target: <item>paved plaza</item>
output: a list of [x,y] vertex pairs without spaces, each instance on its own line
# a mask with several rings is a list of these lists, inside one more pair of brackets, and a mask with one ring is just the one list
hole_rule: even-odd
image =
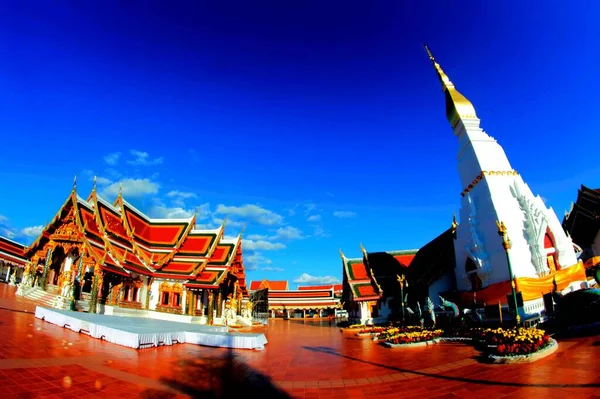
[[464,397],[472,398],[527,397],[600,397],[600,336],[564,339],[559,341],[559,350],[549,357],[533,363],[517,365],[492,365],[483,363],[479,358],[480,352],[471,346],[459,343],[443,343],[433,347],[388,349],[367,340],[345,335],[327,323],[273,320],[265,330],[269,343],[264,351],[229,350],[184,344],[143,350],[130,349],[88,337],[34,318],[35,303],[14,296],[15,287],[0,284],[0,328],[2,332],[0,343],[0,397],[160,397],[257,397],[331,398]]

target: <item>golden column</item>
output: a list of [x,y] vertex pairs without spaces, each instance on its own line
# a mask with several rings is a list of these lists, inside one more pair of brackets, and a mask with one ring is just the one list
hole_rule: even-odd
[[208,311],[207,318],[207,324],[212,325],[213,323],[214,300],[214,295],[212,290],[208,290],[208,306],[207,313]]
[[511,246],[511,242],[509,238],[507,233],[507,229],[503,222],[497,221],[496,222],[498,229],[498,234],[502,237],[503,243],[503,247],[505,251],[508,266],[509,276],[511,283],[511,287],[514,306],[515,311],[516,325],[519,326],[520,324],[520,318],[517,299],[516,292],[516,288],[509,253]]

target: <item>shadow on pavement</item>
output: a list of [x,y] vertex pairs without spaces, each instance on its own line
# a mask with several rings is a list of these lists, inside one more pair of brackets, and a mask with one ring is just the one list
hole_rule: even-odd
[[339,353],[335,349],[327,347],[315,347],[303,346],[304,349],[315,352],[336,356],[355,361],[407,374],[412,374],[416,376],[427,377],[445,380],[475,384],[499,386],[522,387],[545,388],[600,388],[600,383],[579,384],[549,383],[536,383],[532,384],[515,382],[495,381],[462,377],[457,377],[430,373],[396,367],[364,360]]
[[[160,382],[164,384],[166,388],[191,397],[200,398],[240,398],[244,397],[261,398],[290,399],[289,395],[271,382],[270,378],[254,370],[237,358],[232,350],[227,350],[223,357],[207,357],[181,360],[170,365],[172,378],[161,378]],[[177,394],[150,389],[142,392],[141,398],[172,398]]]

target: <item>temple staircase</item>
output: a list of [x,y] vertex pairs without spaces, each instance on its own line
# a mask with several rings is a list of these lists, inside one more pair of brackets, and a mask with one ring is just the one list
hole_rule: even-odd
[[34,301],[40,305],[51,308],[54,307],[55,302],[58,297],[58,295],[50,293],[36,286],[37,287],[28,288],[23,292],[22,296],[33,301]]

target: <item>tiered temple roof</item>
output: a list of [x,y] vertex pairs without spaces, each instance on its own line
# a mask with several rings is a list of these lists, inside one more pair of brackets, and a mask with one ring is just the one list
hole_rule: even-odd
[[155,219],[147,216],[125,200],[120,193],[116,201],[112,204],[100,197],[94,188],[86,201],[77,195],[75,188],[53,219],[45,228],[37,240],[24,251],[24,256],[30,258],[50,240],[80,244],[88,256],[105,270],[124,276],[130,276],[132,272],[156,278],[184,280],[184,285],[190,288],[216,288],[230,272],[238,277],[243,294],[247,294],[242,257],[241,234],[233,238],[224,237],[224,225],[212,230],[200,230],[195,228],[195,216],[181,219]]
[[385,296],[392,296],[397,291],[398,287],[397,276],[406,273],[407,268],[409,268],[418,250],[407,250],[369,253],[362,247],[363,254],[363,258],[348,258],[341,252],[343,267],[344,288],[348,291],[344,295],[345,300],[360,301],[370,301],[377,300]]
[[13,264],[19,266],[24,266],[28,261],[24,254],[25,246],[7,238],[0,236],[0,261],[9,264]]
[[571,237],[574,243],[585,249],[591,247],[600,229],[600,189],[591,189],[582,185],[578,192],[576,203],[572,204],[571,210],[566,214],[562,224],[564,229]]

